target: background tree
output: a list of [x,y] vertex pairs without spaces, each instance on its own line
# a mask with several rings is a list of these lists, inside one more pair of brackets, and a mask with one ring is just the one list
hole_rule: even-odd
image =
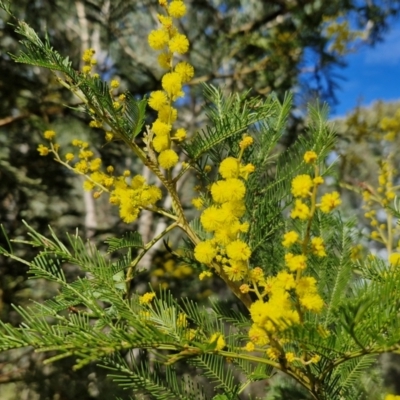
[[[383,102],[379,101],[368,107],[358,107],[344,118],[336,119],[335,123],[339,136],[337,152],[340,156],[339,160],[339,178],[342,183],[342,193],[347,203],[346,208],[350,214],[357,215],[360,240],[358,245],[354,247],[354,258],[359,260],[360,265],[365,265],[371,257],[387,260],[392,264],[396,264],[399,256],[400,242],[398,213],[399,205],[397,194],[400,181],[398,151],[400,143],[400,104],[396,102]],[[400,393],[399,378],[399,355],[382,355],[380,366],[384,371],[384,377],[386,385],[392,388],[394,392]]]

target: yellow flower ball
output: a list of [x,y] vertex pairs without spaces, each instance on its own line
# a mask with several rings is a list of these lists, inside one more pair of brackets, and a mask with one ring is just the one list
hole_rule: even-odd
[[149,99],[148,104],[151,108],[157,111],[161,109],[161,107],[167,104],[168,100],[167,96],[165,92],[160,90],[155,91],[151,92]]
[[161,29],[157,30],[155,30],[151,31],[148,37],[148,42],[151,48],[155,50],[161,50],[168,44],[169,38],[168,34],[165,30]]
[[284,234],[284,240],[282,241],[282,245],[285,247],[289,247],[295,243],[296,243],[299,237],[298,233],[294,231],[290,231]]
[[162,79],[162,87],[173,100],[184,95],[183,91],[182,90],[182,81],[181,77],[178,73],[174,72],[170,72],[170,73],[165,74]]
[[167,149],[167,150],[162,151],[158,157],[158,161],[160,166],[165,169],[169,169],[173,167],[178,163],[179,159],[178,155],[175,151],[171,149]]
[[54,130],[46,130],[43,135],[45,139],[46,139],[50,140],[54,138],[56,134]]
[[291,212],[290,216],[294,219],[297,218],[301,220],[305,220],[309,218],[311,214],[310,208],[304,203],[301,200],[297,199],[295,203],[295,206]]
[[251,251],[248,245],[244,242],[240,240],[237,240],[230,243],[226,246],[226,251],[229,258],[236,261],[245,261],[249,259],[251,255]]
[[217,254],[217,251],[210,240],[206,240],[208,241],[201,242],[196,245],[194,252],[194,256],[196,260],[204,264],[210,264],[213,260]]
[[239,201],[243,199],[246,192],[246,188],[242,180],[234,178],[231,178],[226,180],[221,180],[214,183],[211,188],[211,194],[214,201],[218,203],[223,203],[233,201]]
[[177,117],[177,109],[174,108],[169,105],[163,105],[158,111],[158,118],[159,120],[168,124],[171,124],[176,121]]
[[174,53],[184,54],[188,51],[189,47],[189,42],[186,36],[178,33],[168,42],[169,50]]
[[228,157],[222,161],[219,168],[219,171],[222,177],[226,179],[231,178],[237,178],[239,175],[239,162],[236,158],[230,157]]
[[163,135],[165,136],[158,136],[153,139],[152,143],[153,147],[156,152],[160,153],[163,151],[168,149],[169,147],[169,140],[167,135]]
[[341,201],[339,193],[337,191],[333,191],[335,192],[325,194],[321,199],[320,210],[325,213],[328,213],[341,204]]
[[188,63],[183,61],[184,62],[179,62],[175,67],[174,71],[180,75],[182,80],[182,83],[185,83],[189,81],[194,75],[194,70],[193,66]]
[[306,163],[313,163],[315,162],[317,158],[317,154],[313,151],[307,151],[304,155],[304,157],[303,158]]
[[152,128],[151,128],[154,133],[155,134],[159,136],[168,136],[171,131],[172,127],[171,125],[163,122],[159,119],[158,119],[152,124]]
[[38,146],[37,150],[41,156],[45,156],[49,154],[50,149],[42,144],[38,144],[40,145]]
[[313,183],[312,179],[309,175],[303,174],[304,175],[299,175],[295,177],[292,181],[292,187],[291,191],[294,197],[306,197],[310,195],[310,191],[313,185]]
[[120,86],[120,82],[117,80],[115,79],[111,81],[110,86],[111,88],[115,89],[119,87]]
[[186,13],[186,7],[183,1],[179,0],[174,0],[169,4],[168,8],[168,12],[171,17],[175,18],[179,18],[183,17]]
[[187,133],[185,129],[183,128],[178,128],[174,135],[174,138],[180,142],[184,140],[186,137]]

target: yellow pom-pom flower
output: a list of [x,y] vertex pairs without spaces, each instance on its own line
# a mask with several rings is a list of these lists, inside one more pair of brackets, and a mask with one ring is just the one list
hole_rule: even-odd
[[310,195],[310,191],[313,185],[313,181],[309,175],[303,174],[304,175],[299,175],[295,177],[292,181],[292,191],[291,189],[292,194],[296,197],[306,197]]
[[155,296],[155,294],[151,292],[149,292],[139,297],[139,303],[142,304],[149,304]]
[[179,0],[174,0],[169,4],[168,8],[168,12],[170,16],[175,18],[179,18],[183,17],[186,13],[186,7],[183,1]]
[[148,37],[148,42],[151,48],[155,50],[161,50],[168,44],[169,38],[168,34],[165,30],[161,29],[157,30],[155,30],[151,31]]
[[314,178],[313,181],[314,185],[316,185],[316,186],[324,183],[324,181],[323,177],[319,176],[318,176]]
[[187,134],[186,130],[184,128],[180,128],[175,132],[174,137],[175,139],[179,141],[183,141],[186,138]]
[[300,220],[305,220],[309,218],[311,214],[309,207],[304,203],[301,200],[297,199],[295,203],[295,206],[291,212],[290,216],[294,219],[297,218],[302,219]]
[[223,203],[231,201],[239,201],[243,199],[245,195],[246,191],[245,185],[241,179],[232,178],[224,181],[223,180],[215,182],[211,188],[211,194],[214,201],[218,203]]
[[307,294],[299,299],[301,305],[308,310],[313,312],[318,313],[322,310],[324,304],[322,298],[316,293],[312,294]]
[[95,53],[95,50],[91,48],[84,50],[84,52],[82,58],[83,61],[87,63],[90,63],[92,58]]
[[119,87],[120,86],[120,82],[117,80],[115,79],[111,81],[110,86],[111,88],[115,89]]
[[291,272],[294,272],[304,270],[306,267],[306,263],[307,259],[305,255],[301,254],[302,255],[294,255],[291,253],[289,253],[285,255],[285,261],[287,266]]
[[169,105],[163,105],[158,111],[158,118],[159,120],[168,124],[171,124],[176,121],[177,117],[177,110]]
[[159,111],[162,107],[168,103],[168,99],[166,94],[164,91],[158,90],[157,91],[153,91],[150,95],[148,103],[151,108],[157,111]]
[[285,356],[286,356],[286,358],[287,362],[292,363],[296,358],[294,353],[292,352],[287,352]]
[[173,26],[173,22],[171,17],[159,14],[157,16],[159,21],[163,26],[165,28],[168,30],[169,29]]
[[224,271],[227,275],[230,281],[239,281],[243,279],[247,271],[247,265],[244,263],[240,262],[236,262],[236,263],[231,264],[231,266],[224,266],[223,269]]
[[163,136],[158,136],[153,139],[152,143],[153,147],[156,152],[160,153],[163,151],[168,149],[169,147],[169,139],[167,135],[161,135]]
[[216,256],[217,255],[217,251],[210,240],[206,240],[208,241],[201,242],[196,245],[194,252],[194,256],[196,260],[204,264],[210,264]]
[[188,51],[189,47],[189,42],[186,36],[182,34],[177,33],[168,43],[169,50],[174,53],[183,54],[184,54]]
[[298,233],[294,231],[290,231],[284,234],[284,240],[282,241],[282,245],[287,248],[296,243],[299,237]]
[[43,135],[45,139],[46,139],[50,140],[54,138],[56,134],[54,130],[46,130]]
[[220,222],[219,223],[221,213],[220,209],[215,206],[211,206],[206,209],[203,212],[200,219],[201,223],[203,227],[206,231],[211,232],[215,231],[219,226]]
[[244,242],[240,240],[235,240],[227,245],[226,250],[228,257],[233,260],[238,261],[245,261],[249,259],[251,255],[251,251],[248,245]]
[[311,252],[319,257],[325,257],[326,255],[323,239],[320,237],[315,237],[311,239]]
[[304,155],[303,159],[304,159],[305,162],[310,164],[315,162],[317,158],[317,154],[313,151],[307,151]]
[[37,150],[41,156],[45,156],[49,154],[50,149],[42,144],[39,144],[38,148],[37,146]]
[[171,149],[167,149],[167,150],[162,151],[158,157],[158,161],[160,166],[165,169],[169,169],[173,167],[178,163],[179,159],[178,155],[175,151]]
[[88,74],[90,73],[92,69],[91,66],[83,66],[82,71],[84,74]]
[[181,77],[182,83],[185,83],[189,81],[194,75],[194,69],[192,65],[186,62],[179,62],[175,67],[174,71],[180,75]]
[[252,342],[248,342],[244,348],[246,351],[250,352],[254,351],[255,347],[255,346]]
[[243,141],[240,141],[239,145],[241,149],[245,149],[251,145],[253,144],[254,140],[251,136],[247,135],[245,135],[242,140]]
[[226,179],[233,178],[237,178],[239,174],[239,163],[237,159],[232,157],[228,157],[222,161],[219,168],[219,171],[222,177]]
[[170,72],[170,73],[165,74],[162,79],[162,86],[172,100],[174,100],[178,97],[180,97],[184,95],[183,91],[182,90],[182,81],[181,77],[178,73],[174,72]]
[[330,212],[334,209],[341,204],[341,201],[339,193],[337,191],[333,191],[335,192],[325,194],[321,199],[320,210],[325,213],[329,213]]
[[158,119],[152,124],[152,128],[151,128],[154,133],[155,134],[161,136],[168,136],[171,131],[172,127],[171,125],[163,122],[159,119]]

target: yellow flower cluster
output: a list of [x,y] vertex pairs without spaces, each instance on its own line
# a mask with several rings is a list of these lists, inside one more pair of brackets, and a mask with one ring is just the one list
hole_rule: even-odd
[[[314,178],[307,174],[298,175],[291,181],[291,192],[296,199],[295,204],[290,214],[293,219],[297,218],[301,220],[309,220],[312,216],[313,210],[318,206],[322,212],[329,213],[342,203],[341,201],[339,193],[335,191],[331,193],[328,193],[322,196],[320,205],[315,204],[316,188],[324,182],[324,179],[319,174],[318,166],[314,166],[315,174]],[[308,164],[314,164],[317,159],[317,154],[312,151],[307,151],[304,155],[303,160]],[[311,206],[301,199],[311,199]]]
[[[94,59],[95,50],[91,48],[85,50],[82,56],[82,60],[83,60],[85,64],[82,69],[82,71],[84,74],[88,74],[92,71],[92,67],[97,64],[97,62],[95,58]],[[97,73],[96,76],[98,77]]]
[[[317,291],[317,283],[314,277],[301,277],[298,279],[291,273],[284,271],[279,272],[275,277],[268,277],[266,280],[262,272],[253,270],[250,274],[255,278],[253,282],[259,287],[265,288],[262,296],[268,296],[268,300],[260,299],[254,302],[250,308],[250,312],[253,323],[249,331],[250,342],[260,347],[270,345],[269,352],[278,350],[274,344],[282,338],[281,334],[292,325],[300,323],[300,312],[309,311],[319,313],[323,306],[323,302]],[[298,259],[297,262],[304,265],[305,259]],[[297,303],[293,300],[297,297]]]
[[392,159],[390,156],[389,159],[382,162],[380,166],[380,173],[378,179],[379,185],[378,189],[378,193],[379,193],[385,197],[381,200],[383,206],[387,206],[391,200],[395,199],[395,193],[393,189],[393,177],[396,171],[392,164]]
[[[114,167],[110,166],[106,167],[106,172],[100,171],[102,160],[99,158],[94,158],[94,153],[87,149],[88,143],[76,139],[72,141],[72,145],[78,147],[80,150],[78,154],[79,161],[76,162],[73,168],[76,172],[86,175],[87,179],[84,183],[84,190],[91,190],[98,187],[101,190],[95,193],[95,197],[99,197],[100,194],[105,191],[110,194],[110,203],[119,206],[119,211],[121,219],[127,223],[131,223],[137,218],[141,208],[153,206],[162,196],[161,190],[157,186],[152,186],[147,184],[144,177],[137,175],[132,178],[128,184],[127,179],[130,175],[130,171],[126,171],[120,176],[114,176]],[[72,152],[66,155],[67,162],[71,158]]]
[[[252,164],[242,165],[240,158],[229,157],[223,160],[219,167],[219,172],[222,178],[211,185],[212,204],[201,213],[200,221],[204,230],[212,234],[212,238],[197,244],[194,253],[196,260],[209,266],[214,261],[223,265],[223,269],[231,281],[241,281],[248,273],[248,261],[251,255],[251,251],[248,245],[240,239],[240,234],[248,231],[250,225],[246,222],[240,222],[246,211],[244,200],[246,192],[245,181],[250,173],[255,170]],[[253,142],[251,137],[247,136],[242,140],[247,144],[242,150]],[[204,204],[197,199],[197,205]]]
[[[393,223],[395,217],[392,213],[389,206],[396,196],[396,191],[400,188],[396,184],[396,171],[393,160],[394,154],[392,151],[385,160],[381,161],[379,166],[378,185],[377,189],[365,183],[361,184],[364,190],[362,194],[364,202],[363,208],[365,211],[364,216],[368,219],[370,224],[373,229],[370,235],[371,238],[384,244],[391,249],[395,247],[394,243],[399,234],[399,225]],[[385,209],[385,217],[386,221],[380,223],[377,216],[377,209]],[[397,243],[397,250],[400,250],[400,243]]]
[[385,117],[381,120],[380,124],[380,128],[381,128],[384,134],[383,139],[389,141],[393,141],[396,137],[400,131],[400,110],[397,110],[394,116],[392,117]]
[[38,153],[39,151],[40,156],[46,156],[48,155],[50,151],[49,147],[46,146],[42,144],[39,144],[37,148]]
[[46,130],[43,134],[44,138],[48,140],[50,143],[50,147],[40,144],[38,145],[37,150],[39,152],[40,156],[46,156],[51,152],[54,150],[57,151],[59,147],[59,145],[53,142],[54,137],[55,139],[56,133],[54,130]]
[[[43,136],[50,141],[50,148],[41,144],[38,146],[38,150],[41,155],[48,155],[51,151],[55,156],[56,160],[75,172],[79,174],[84,175],[86,179],[83,185],[84,189],[89,191],[95,189],[94,197],[99,198],[104,191],[110,194],[110,203],[119,206],[119,213],[122,220],[127,223],[133,222],[138,216],[140,209],[154,206],[157,201],[161,199],[162,193],[158,187],[147,184],[145,178],[139,175],[134,176],[128,183],[127,180],[131,175],[130,171],[126,170],[119,176],[114,175],[114,166],[108,166],[105,171],[101,171],[102,163],[101,158],[95,157],[94,152],[88,149],[89,143],[75,138],[71,144],[78,149],[77,155],[68,152],[65,156],[65,161],[61,159],[58,153],[59,145],[52,142],[55,136],[55,131],[45,131]],[[77,157],[77,161],[72,165],[69,164]]]
[[155,135],[151,142],[152,148],[159,154],[158,158],[158,162],[161,167],[168,170],[176,165],[180,159],[177,154],[172,148],[173,141],[180,142],[186,138],[186,131],[182,127],[173,132],[173,124],[177,118],[177,110],[172,107],[172,103],[184,95],[182,88],[194,75],[194,69],[189,63],[182,61],[174,65],[173,60],[174,53],[183,54],[187,52],[189,48],[189,42],[186,36],[179,33],[174,24],[174,19],[180,18],[184,16],[186,12],[186,7],[183,1],[179,0],[174,0],[170,2],[166,1],[160,1],[160,5],[165,9],[167,15],[157,15],[161,26],[159,29],[151,31],[148,37],[149,46],[156,50],[161,51],[158,57],[159,65],[163,68],[168,70],[162,78],[161,82],[163,90],[153,91],[150,95],[148,103],[150,107],[158,113],[157,118],[151,128],[153,134]]
[[162,195],[161,191],[158,187],[147,184],[144,177],[137,175],[131,179],[130,184],[126,183],[125,177],[121,176],[114,179],[113,189],[110,194],[110,203],[119,206],[119,211],[121,219],[125,222],[128,223],[132,222],[137,219],[139,213],[141,208],[146,208],[154,205],[157,201],[161,199]]
[[[323,306],[323,301],[318,292],[316,278],[309,276],[303,276],[309,256],[326,257],[326,252],[323,238],[319,237],[310,238],[308,234],[303,238],[294,229],[284,234],[282,244],[285,248],[302,248],[302,253],[297,255],[295,251],[286,253],[284,260],[287,270],[281,271],[275,276],[265,278],[262,268],[255,268],[248,273],[251,279],[251,285],[244,284],[240,287],[241,293],[253,292],[258,296],[258,300],[251,305],[250,312],[253,324],[249,331],[250,344],[246,345],[246,349],[252,349],[256,346],[261,347],[268,346],[266,351],[269,358],[275,360],[284,356],[288,362],[293,362],[296,358],[292,352],[284,354],[282,345],[285,340],[283,334],[290,326],[301,323],[305,312],[319,313]],[[292,193],[296,198],[295,205],[291,213],[291,217],[311,221],[316,205],[317,186],[324,182],[319,173],[318,167],[314,165],[314,178],[308,174],[298,175],[292,181]],[[326,209],[333,209],[338,200],[335,194],[329,194],[322,198],[320,207]],[[306,164],[315,164],[318,157],[316,153],[308,150],[303,157]],[[309,363],[319,361],[318,355],[302,361]]]
[[332,211],[341,204],[340,194],[336,191],[335,191],[331,193],[328,193],[322,196],[320,206],[320,210],[325,213],[329,213]]
[[148,292],[143,295],[139,297],[139,303],[142,304],[148,304],[152,301],[155,296],[155,293],[151,292]]

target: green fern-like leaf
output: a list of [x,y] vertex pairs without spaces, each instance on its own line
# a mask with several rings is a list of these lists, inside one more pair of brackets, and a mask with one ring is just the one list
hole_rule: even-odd
[[105,241],[106,244],[108,244],[108,248],[107,252],[110,253],[114,252],[118,250],[130,248],[143,248],[143,243],[141,235],[137,232],[128,232],[121,238],[110,238]]

